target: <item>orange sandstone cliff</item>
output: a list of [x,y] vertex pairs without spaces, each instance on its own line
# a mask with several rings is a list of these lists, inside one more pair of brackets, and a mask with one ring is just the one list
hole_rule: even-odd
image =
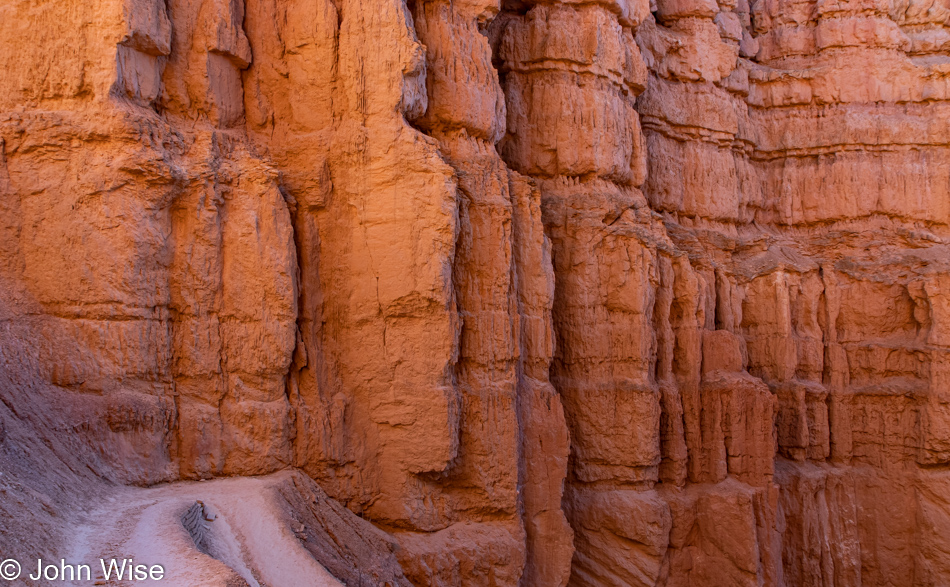
[[937,586],[950,584],[950,10],[945,0],[310,0],[0,0],[0,558],[24,562],[23,584],[35,560],[130,558],[165,565],[167,585],[517,586]]

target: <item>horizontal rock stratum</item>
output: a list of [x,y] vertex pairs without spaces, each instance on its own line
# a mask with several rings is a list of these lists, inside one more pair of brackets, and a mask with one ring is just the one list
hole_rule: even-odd
[[0,0],[0,557],[23,563],[22,585],[63,584],[26,578],[39,560],[76,563],[122,558],[165,566],[164,586],[683,587],[936,587],[950,585],[950,4],[945,0],[92,0]]

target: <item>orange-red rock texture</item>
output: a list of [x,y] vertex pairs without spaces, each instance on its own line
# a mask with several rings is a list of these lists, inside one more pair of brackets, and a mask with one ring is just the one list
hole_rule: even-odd
[[[266,540],[297,569],[312,557],[330,578],[312,585],[825,587],[950,586],[950,4],[945,0],[241,0],[0,0],[0,558],[57,560],[74,552],[152,555],[142,535],[190,532],[166,568],[203,559],[208,576],[179,579],[181,585],[299,585],[247,554]],[[259,482],[190,481],[278,473]]]

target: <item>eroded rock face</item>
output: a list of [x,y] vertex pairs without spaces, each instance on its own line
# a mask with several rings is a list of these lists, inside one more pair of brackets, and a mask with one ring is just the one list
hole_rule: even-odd
[[[0,53],[7,63],[0,98],[0,522],[33,530],[0,534],[0,554],[54,559],[102,487],[298,471],[295,484],[330,504],[320,510],[294,492],[282,507],[307,551],[344,583],[362,584],[361,564],[390,584],[511,586],[678,585],[940,585],[950,582],[950,409],[950,7],[939,1],[830,2],[673,0],[509,2],[490,0],[101,0],[86,3],[11,1],[0,4]],[[333,526],[360,529],[372,547],[352,552],[340,546]]]

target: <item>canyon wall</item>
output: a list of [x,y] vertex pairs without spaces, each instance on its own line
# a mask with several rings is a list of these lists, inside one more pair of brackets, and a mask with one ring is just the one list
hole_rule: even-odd
[[[0,85],[0,472],[0,555],[54,559],[102,487],[267,474],[296,468],[341,505],[332,515],[368,519],[392,547],[385,584],[456,586],[938,586],[950,581],[950,5],[944,0],[497,0],[3,0],[0,4],[0,53],[8,63]],[[347,565],[377,564],[349,552]]]

